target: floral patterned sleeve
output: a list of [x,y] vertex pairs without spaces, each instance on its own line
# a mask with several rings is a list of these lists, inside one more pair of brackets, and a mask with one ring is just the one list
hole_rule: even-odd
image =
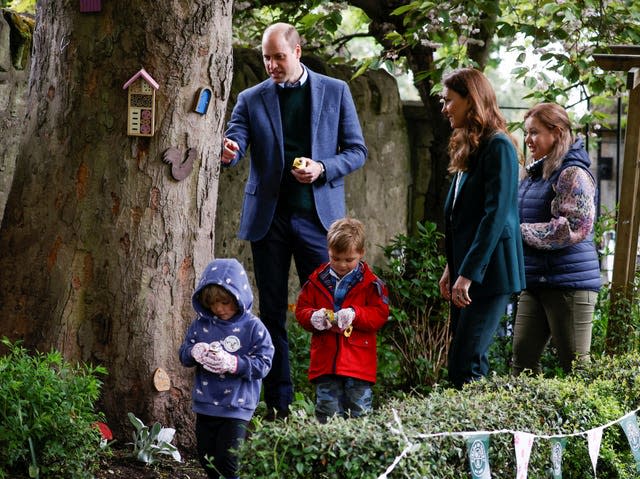
[[581,241],[592,231],[595,215],[595,206],[594,202],[595,190],[594,182],[588,173],[580,167],[567,167],[559,176],[556,186],[556,196],[551,203],[551,221],[547,223],[521,223],[521,229],[523,240],[526,244],[536,249],[549,250],[560,249]]

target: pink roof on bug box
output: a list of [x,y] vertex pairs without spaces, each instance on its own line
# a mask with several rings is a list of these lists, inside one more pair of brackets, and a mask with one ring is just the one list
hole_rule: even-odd
[[141,76],[155,89],[159,89],[159,85],[149,74],[144,68],[142,68],[123,85],[123,89],[127,89],[137,78]]

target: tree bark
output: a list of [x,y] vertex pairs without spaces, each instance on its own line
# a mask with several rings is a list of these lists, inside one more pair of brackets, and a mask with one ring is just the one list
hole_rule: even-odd
[[[78,2],[38,1],[25,135],[0,234],[0,330],[12,339],[23,339],[27,346],[41,350],[59,349],[66,358],[105,365],[109,372],[103,387],[101,404],[113,429],[123,438],[131,435],[126,413],[131,411],[146,422],[157,421],[177,428],[179,443],[192,443],[191,372],[180,366],[176,354],[192,316],[191,299],[195,280],[214,253],[214,222],[224,117],[232,73],[231,26],[232,0],[179,2],[103,1],[101,13],[79,13]],[[156,133],[150,138],[127,136],[127,94],[122,85],[143,66],[160,86],[156,94]],[[182,181],[173,180],[169,166],[160,160],[168,147],[197,151],[193,172]],[[213,93],[207,115],[200,115],[191,109],[199,87],[210,87]],[[171,377],[171,388],[164,393],[154,389],[153,372],[161,366]]]

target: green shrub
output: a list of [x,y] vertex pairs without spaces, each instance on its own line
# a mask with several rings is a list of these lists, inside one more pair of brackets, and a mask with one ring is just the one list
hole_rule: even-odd
[[640,272],[636,272],[636,276],[629,292],[629,297],[620,296],[616,301],[615,310],[611,304],[611,285],[604,286],[600,292],[594,315],[594,322],[592,346],[592,350],[597,353],[609,352],[621,353],[639,350],[640,346]]
[[[568,378],[518,377],[492,375],[486,379],[468,385],[461,391],[436,386],[428,397],[417,395],[394,399],[367,417],[349,420],[335,419],[324,425],[318,424],[307,410],[294,410],[287,421],[263,424],[256,420],[250,439],[240,449],[242,477],[281,478],[376,478],[385,471],[410,443],[414,445],[390,474],[390,478],[457,479],[470,476],[465,440],[459,435],[424,438],[420,435],[447,432],[478,431],[524,431],[539,435],[567,435],[567,446],[563,456],[563,478],[568,479],[586,479],[593,476],[585,432],[596,427],[607,425],[635,409],[640,402],[640,354],[615,358],[601,358]],[[630,447],[620,426],[614,424],[604,430],[597,467],[598,476],[610,479],[629,479],[638,476]],[[489,456],[493,479],[513,479],[516,470],[513,436],[510,432],[491,434]],[[538,437],[533,444],[528,477],[537,478],[550,477],[550,441]]]
[[[443,235],[437,231],[435,223],[417,223],[417,233],[411,236],[397,235],[383,250],[387,263],[384,268],[377,270],[378,275],[387,283],[390,297],[390,321],[381,333],[381,350],[384,355],[389,349],[395,353],[397,362],[388,357],[382,365],[389,364],[396,375],[397,388],[408,391],[414,389],[424,391],[440,380],[446,362],[449,342],[448,325],[448,303],[441,297],[438,283],[447,261],[440,252]],[[381,368],[382,378],[386,372]]]
[[37,478],[69,479],[92,477],[96,456],[100,447],[100,432],[93,424],[101,418],[94,411],[94,402],[98,399],[101,382],[96,375],[107,373],[102,367],[74,366],[65,361],[59,352],[29,354],[26,349],[3,338],[1,343],[8,349],[8,353],[0,358],[0,477],[15,477],[14,474]]
[[640,353],[637,351],[629,354],[614,356],[605,356],[595,357],[593,361],[585,367],[575,371],[573,375],[587,383],[597,380],[599,378],[608,378],[611,382],[614,389],[610,392],[615,396],[617,400],[629,407],[637,407],[640,403]]
[[310,347],[311,333],[303,329],[296,320],[292,312],[288,316],[288,328],[289,352],[292,381],[295,393],[297,397],[303,396],[312,397],[314,393],[312,385],[308,379],[308,371],[310,359]]

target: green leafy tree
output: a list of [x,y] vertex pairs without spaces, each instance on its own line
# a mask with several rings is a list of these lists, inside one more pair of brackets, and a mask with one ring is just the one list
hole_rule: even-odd
[[0,8],[8,8],[15,11],[20,12],[35,13],[36,4],[36,0],[0,0]]
[[[638,44],[640,40],[640,3],[632,1],[557,0],[419,0],[409,1],[387,0],[353,0],[340,2],[317,0],[302,3],[261,0],[237,2],[234,19],[237,38],[241,43],[254,45],[265,26],[276,21],[285,21],[295,24],[308,42],[304,49],[332,59],[358,65],[360,69],[386,67],[392,71],[403,69],[411,71],[434,134],[430,149],[433,165],[429,204],[425,204],[424,219],[442,224],[441,209],[448,184],[446,166],[448,162],[446,151],[449,125],[443,121],[438,93],[442,76],[446,71],[463,66],[471,66],[482,69],[500,64],[499,52],[507,49],[518,53],[515,67],[506,80],[527,88],[523,98],[535,101],[553,101],[571,107],[570,98],[590,99],[592,104],[598,104],[599,97],[612,97],[623,94],[624,76],[596,68],[592,55],[596,50],[605,51],[610,44]],[[351,45],[363,37],[373,38],[377,46],[367,55],[354,58]],[[578,120],[583,124],[607,121],[607,115],[595,111],[589,111]]]

